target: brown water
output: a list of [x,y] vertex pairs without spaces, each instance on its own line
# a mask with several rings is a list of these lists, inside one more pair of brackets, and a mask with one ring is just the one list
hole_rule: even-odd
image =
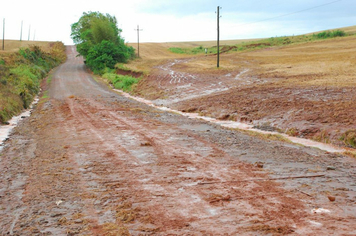
[[34,101],[31,105],[30,108],[24,111],[24,112],[17,116],[14,116],[11,120],[7,121],[9,122],[9,125],[1,125],[0,128],[0,152],[1,152],[4,146],[4,143],[11,133],[11,132],[18,124],[21,120],[25,118],[30,116],[31,114],[32,109],[35,104],[37,104],[37,103],[39,99],[37,98],[36,97]]

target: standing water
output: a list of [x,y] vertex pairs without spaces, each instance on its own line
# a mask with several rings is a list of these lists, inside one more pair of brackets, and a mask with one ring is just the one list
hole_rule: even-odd
[[24,112],[17,116],[15,116],[9,121],[7,122],[10,124],[6,125],[1,125],[0,128],[0,152],[2,151],[5,140],[7,140],[12,131],[14,127],[16,127],[20,120],[22,120],[22,119],[30,116],[32,109],[35,104],[37,104],[39,99],[36,97],[31,105],[29,109],[25,110]]

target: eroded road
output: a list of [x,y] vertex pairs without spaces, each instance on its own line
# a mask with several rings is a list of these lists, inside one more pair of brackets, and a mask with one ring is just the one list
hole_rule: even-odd
[[[356,185],[355,159],[280,142],[261,140],[233,130],[226,129],[200,121],[191,120],[176,114],[161,111],[121,96],[100,82],[96,82],[85,70],[82,59],[77,57],[73,47],[68,47],[68,61],[55,71],[48,92],[49,98],[43,97],[31,116],[23,121],[15,130],[3,151],[0,160],[0,235],[215,235],[271,235],[275,234],[314,235],[356,235]],[[329,201],[328,196],[336,196],[336,201]]]

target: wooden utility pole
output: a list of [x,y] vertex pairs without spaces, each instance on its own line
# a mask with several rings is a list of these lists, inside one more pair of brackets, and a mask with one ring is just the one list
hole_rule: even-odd
[[220,15],[219,10],[222,8],[218,6],[217,9],[217,67],[219,67],[219,55],[220,53],[219,50],[220,52],[219,47],[220,34],[219,23]]
[[2,49],[3,51],[5,47],[4,46],[4,42],[5,38],[4,40],[5,36],[5,17],[3,20],[3,40],[2,45]]
[[139,25],[137,25],[137,29],[134,29],[137,31],[138,45],[138,59],[140,57],[139,52],[139,31],[142,31],[144,29],[139,29]]

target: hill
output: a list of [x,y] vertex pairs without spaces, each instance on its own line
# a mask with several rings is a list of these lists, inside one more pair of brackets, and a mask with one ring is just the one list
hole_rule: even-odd
[[[356,80],[354,76],[356,72],[356,26],[341,28],[350,36],[325,39],[314,39],[318,32],[306,35],[254,40],[225,42],[231,50],[221,54],[220,61],[220,68],[216,68],[216,55],[212,54],[206,56],[202,53],[194,54],[177,54],[169,51],[169,47],[194,47],[208,45],[213,42],[157,43],[140,44],[140,53],[143,58],[128,64],[130,68],[145,70],[147,75],[138,85],[135,92],[139,95],[176,109],[184,111],[194,111],[200,114],[217,118],[246,122],[254,125],[300,137],[305,137],[323,142],[355,147],[356,139]],[[271,41],[281,41],[273,45]],[[240,51],[240,46],[246,47]],[[223,41],[220,45],[226,46]]]

